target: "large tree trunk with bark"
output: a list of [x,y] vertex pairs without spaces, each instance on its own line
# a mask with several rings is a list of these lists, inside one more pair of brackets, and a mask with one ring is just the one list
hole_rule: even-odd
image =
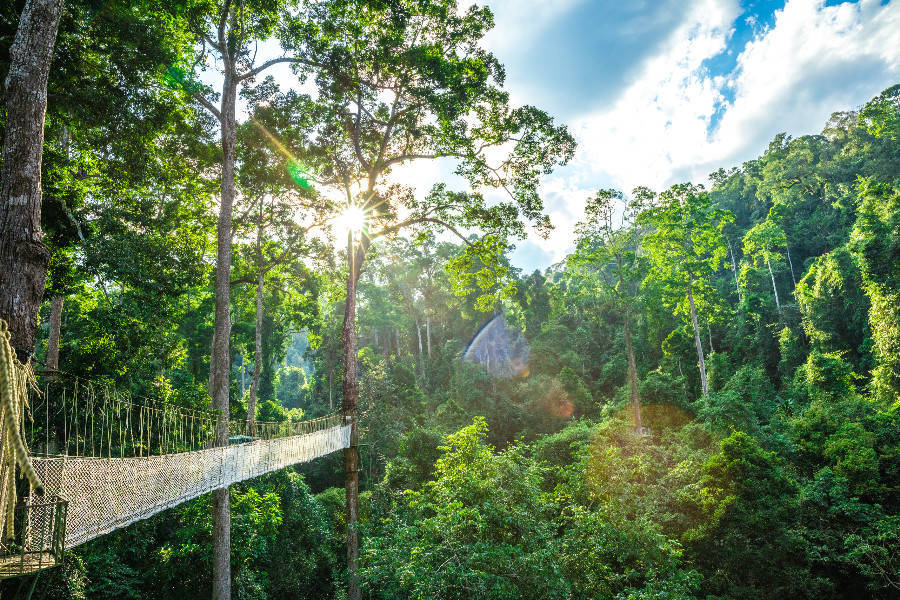
[[692,289],[692,282],[688,288],[688,295],[690,311],[695,337],[695,341],[698,357],[698,364],[700,372],[701,385],[704,396],[709,395],[704,355],[702,345],[696,313],[696,309]]
[[6,136],[4,141],[0,174],[0,296],[0,318],[8,322],[12,346],[21,362],[26,362],[34,350],[38,311],[43,295],[50,254],[44,243],[40,225],[42,196],[41,183],[42,157],[49,71],[63,4],[61,0],[26,0],[10,52],[10,65],[5,84],[6,106]]
[[62,295],[57,295],[52,298],[51,305],[47,353],[44,368],[49,371],[57,371],[59,362],[59,349],[61,333],[61,323],[64,298]]
[[253,436],[257,435],[256,416],[257,401],[262,362],[262,343],[263,299],[263,281],[264,275],[262,270],[260,270],[257,288],[256,309],[255,345],[254,362],[254,369],[251,381],[247,420],[249,435]]
[[251,383],[247,420],[249,435],[256,436],[256,411],[258,390],[262,361],[262,335],[263,305],[264,269],[262,248],[263,226],[263,204],[261,199],[260,202],[257,229],[256,251],[257,255],[258,277],[256,296],[256,315],[255,338],[254,371]]
[[431,317],[426,315],[426,329],[427,351],[427,356],[430,358],[432,355],[431,325]]
[[624,330],[626,347],[628,364],[628,375],[630,391],[630,399],[632,404],[634,425],[636,433],[640,434],[642,431],[642,423],[640,401],[636,363],[630,326],[630,314],[626,310],[625,317]]
[[351,425],[350,445],[344,452],[347,534],[348,600],[360,600],[361,596],[357,574],[359,555],[358,515],[359,511],[359,455],[358,448],[359,440],[358,417],[358,381],[355,328],[357,286],[365,250],[361,247],[355,249],[351,233],[348,237],[348,268],[347,288],[342,336],[344,368],[342,412],[345,424]]
[[[232,215],[235,193],[234,173],[236,134],[236,96],[237,82],[231,62],[226,60],[221,109],[221,139],[223,154],[221,190],[221,201],[218,220],[215,316],[213,353],[211,359],[211,395],[214,407],[222,413],[216,431],[217,446],[228,446],[230,355],[230,290],[231,268]],[[212,514],[213,518],[212,545],[212,600],[230,600],[231,585],[230,562],[230,505],[228,487],[212,491]]]

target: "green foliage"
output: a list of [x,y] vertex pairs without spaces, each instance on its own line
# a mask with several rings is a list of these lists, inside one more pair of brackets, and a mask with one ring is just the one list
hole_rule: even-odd
[[306,386],[307,381],[305,372],[302,368],[290,366],[286,366],[279,372],[279,376],[276,385],[276,396],[279,404],[287,408],[299,408],[304,402],[307,393]]
[[654,530],[648,523],[615,521],[605,514],[576,508],[561,519],[566,526],[559,548],[563,571],[571,582],[571,597],[575,599],[614,598],[623,600],[662,597],[681,600],[693,599],[701,579],[699,572],[685,568],[681,559],[682,553],[679,547]]
[[561,430],[552,434],[543,436],[531,445],[531,450],[535,459],[548,464],[552,467],[562,468],[570,465],[586,444],[590,442],[594,434],[595,424],[585,419],[579,419],[569,423]]
[[702,585],[708,593],[734,598],[772,597],[781,595],[816,597],[817,591],[808,575],[803,543],[796,530],[796,486],[775,454],[761,449],[753,437],[743,432],[736,432],[720,442],[720,450],[703,465],[696,500],[702,519],[701,524],[684,534],[693,558],[708,576]]
[[813,350],[809,355],[806,362],[796,370],[793,383],[794,392],[799,399],[830,401],[850,395],[854,392],[854,375],[850,366],[840,353],[823,354]]
[[897,563],[897,558],[900,554],[900,518],[894,516],[885,518],[865,529],[862,533],[849,535],[844,544],[849,549],[848,558],[860,564],[860,570],[868,578],[868,590],[875,594],[890,594],[892,589],[897,587],[897,573],[900,573],[900,567]]
[[463,598],[472,593],[489,598],[639,598],[664,593],[673,598],[692,598],[700,577],[681,566],[681,551],[646,524],[630,524],[578,506],[565,507],[567,502],[540,492],[547,470],[524,455],[519,445],[497,454],[484,440],[487,429],[484,419],[476,418],[473,424],[448,437],[435,466],[435,479],[401,500],[408,508],[380,522],[366,551],[362,578],[376,597]]
[[900,295],[900,260],[900,191],[887,185],[863,181],[860,185],[858,218],[851,237],[851,247],[859,261],[866,292],[871,303],[869,319],[874,343],[874,352],[877,364],[874,374],[874,388],[881,398],[896,400],[900,391],[900,322],[896,308]]
[[31,577],[9,580],[4,583],[12,584],[4,594],[11,593],[26,595],[31,585],[35,587],[30,596],[36,600],[86,600],[93,597],[89,595],[88,582],[85,573],[85,563],[80,557],[68,551],[64,556],[62,563],[56,568],[39,572]]
[[[187,407],[206,407],[213,314],[212,274],[219,153],[212,120],[194,104],[198,93],[218,102],[200,73],[227,49],[241,71],[253,61],[256,43],[278,44],[315,93],[288,91],[252,73],[240,85],[251,119],[237,127],[239,199],[233,223],[233,418],[243,418],[241,379],[260,333],[258,419],[284,421],[332,413],[342,402],[341,328],[349,269],[336,266],[336,253],[310,232],[350,203],[367,214],[356,332],[361,396],[362,582],[370,598],[896,598],[900,516],[900,86],[890,87],[859,110],[833,114],[820,135],[776,136],[759,158],[711,174],[712,188],[682,183],[662,192],[601,190],[587,200],[572,254],[543,273],[522,274],[509,259],[514,240],[547,228],[540,178],[575,155],[572,135],[538,108],[511,105],[503,68],[484,43],[495,19],[489,9],[448,0],[189,3],[66,3],[50,77],[44,153],[42,226],[52,257],[36,363],[45,357],[50,297],[64,296],[60,368]],[[339,598],[344,584],[345,521],[341,455],[231,488],[233,591],[237,598]],[[37,578],[33,598],[197,598],[210,594],[210,498],[203,497],[85,545]],[[491,312],[500,313],[527,336],[531,359],[519,378],[499,379],[459,356]],[[393,167],[436,159],[452,161],[466,191],[438,182],[425,196],[391,178]],[[0,72],[5,70],[20,2],[0,7]],[[645,428],[639,436],[629,424],[629,357],[634,359]],[[703,395],[694,365],[708,358],[709,394]],[[20,581],[6,581],[0,591],[11,598]],[[262,275],[261,318],[257,324],[256,290]]]
[[733,430],[741,431],[760,437],[775,412],[777,401],[775,390],[764,371],[758,367],[744,366],[737,371],[720,390],[713,391],[708,397],[699,400],[696,408],[698,419],[707,422],[711,429],[726,432]]
[[776,224],[769,221],[766,221],[754,227],[747,232],[744,237],[743,244],[744,253],[753,258],[760,258],[765,262],[769,262],[781,257],[777,252],[786,245],[786,237],[783,230]]
[[713,207],[709,195],[701,188],[686,184],[679,184],[659,195],[659,204],[643,212],[638,218],[640,223],[653,229],[642,239],[642,246],[646,251],[651,264],[647,282],[662,284],[663,301],[685,319],[690,319],[687,290],[692,289],[698,309],[705,320],[715,319],[722,310],[720,301],[710,283],[712,276],[720,269],[728,250],[721,233],[722,227],[734,219],[730,212]]
[[407,501],[414,518],[405,523],[389,519],[378,526],[382,532],[365,545],[361,573],[365,587],[379,598],[468,598],[472,595],[495,598],[566,598],[566,586],[555,560],[552,545],[553,526],[546,518],[539,488],[541,469],[525,460],[520,448],[512,448],[499,455],[483,442],[488,427],[484,419],[476,418],[474,424],[448,437],[441,456],[435,464],[435,479],[425,484],[421,492],[411,492]]
[[504,283],[510,270],[500,259],[507,247],[505,240],[493,235],[488,235],[467,246],[460,255],[449,260],[445,267],[456,295],[465,297],[474,292],[477,293],[474,308],[482,312],[490,312],[499,301],[514,296],[516,292],[515,284],[511,282]]
[[803,279],[797,285],[796,296],[803,319],[803,327],[812,347],[823,353],[848,351],[848,358],[860,373],[867,373],[871,368],[871,334],[868,320],[870,304],[863,290],[860,271],[855,258],[844,246],[815,259]]

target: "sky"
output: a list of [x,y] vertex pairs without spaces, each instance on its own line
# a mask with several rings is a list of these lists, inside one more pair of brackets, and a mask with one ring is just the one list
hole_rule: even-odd
[[[900,81],[900,0],[864,0],[841,2],[830,0],[460,0],[460,5],[487,4],[495,14],[495,26],[484,42],[505,66],[512,104],[533,104],[567,125],[579,144],[575,159],[543,179],[543,200],[555,229],[547,240],[534,235],[516,242],[511,261],[526,272],[545,268],[562,260],[573,247],[574,226],[583,216],[584,203],[597,189],[614,187],[628,194],[638,184],[660,191],[678,182],[707,183],[710,172],[739,165],[761,154],[775,135],[784,131],[793,137],[821,132],[832,112],[857,109],[883,90]],[[453,174],[454,166],[449,160],[417,162],[393,168],[392,177],[424,194],[437,182],[464,189],[466,182]],[[277,80],[293,80],[286,65],[271,69]]]
[[[772,138],[782,131],[794,136],[820,132],[832,112],[857,108],[886,88],[900,81],[900,0],[860,0],[854,3],[819,0],[756,1],[714,0],[487,0],[495,15],[496,26],[485,42],[507,69],[506,85],[514,104],[534,104],[568,125],[579,144],[574,160],[544,179],[544,202],[556,229],[547,241],[533,236],[518,242],[512,258],[515,265],[528,271],[545,268],[564,258],[573,245],[573,227],[583,215],[584,202],[598,188],[613,187],[627,192],[639,184],[660,191],[677,182],[706,183],[708,174],[721,167],[737,166],[763,152]],[[442,178],[451,180],[452,165],[437,164],[398,170],[394,175],[424,189]]]

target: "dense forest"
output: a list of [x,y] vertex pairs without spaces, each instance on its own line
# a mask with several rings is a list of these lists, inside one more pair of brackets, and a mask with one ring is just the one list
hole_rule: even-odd
[[[216,597],[216,534],[222,507],[230,514],[229,593],[236,598],[406,599],[899,598],[900,592],[900,85],[887,89],[859,108],[834,113],[820,132],[795,138],[778,134],[758,158],[667,189],[599,190],[585,201],[570,255],[546,270],[525,273],[509,261],[517,240],[547,226],[539,179],[574,155],[570,133],[539,108],[513,106],[503,87],[503,66],[480,44],[494,17],[483,7],[460,12],[452,0],[380,2],[149,2],[65,3],[48,74],[38,213],[49,258],[31,344],[13,343],[21,361],[63,380],[90,382],[191,407],[217,407],[234,421],[292,422],[342,411],[354,424],[353,453],[337,453],[201,497],[67,552],[62,566],[0,584],[1,597],[96,600]],[[392,165],[453,159],[468,191],[438,181],[424,198],[390,176]],[[37,11],[51,0],[27,0],[0,8],[0,71],[11,72],[24,4]],[[5,92],[3,176],[11,177],[7,151],[17,95]],[[265,75],[281,62],[298,86]],[[262,42],[280,44],[283,53],[257,59]],[[359,548],[348,569],[348,522]],[[358,499],[351,498],[348,474],[358,466]]]

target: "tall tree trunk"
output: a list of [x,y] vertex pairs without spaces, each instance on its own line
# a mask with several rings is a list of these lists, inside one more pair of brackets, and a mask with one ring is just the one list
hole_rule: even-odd
[[740,295],[740,288],[738,278],[736,260],[733,251],[731,242],[729,240],[728,244],[730,257],[732,265],[734,278],[736,289]]
[[348,600],[360,600],[361,596],[357,574],[359,555],[358,515],[359,511],[359,469],[358,390],[358,381],[355,328],[357,284],[364,255],[364,249],[355,247],[352,232],[348,236],[348,267],[347,287],[342,337],[344,368],[342,411],[345,424],[349,424],[351,428],[349,447],[344,450],[347,539]]
[[416,325],[418,344],[419,356],[421,357],[423,354],[423,344],[421,327],[420,323],[418,319],[416,319]]
[[48,344],[47,354],[45,364],[45,369],[49,371],[57,371],[59,362],[59,350],[61,331],[61,323],[64,298],[62,295],[55,295],[51,302],[51,310],[49,327]]
[[210,360],[208,380],[208,385],[210,392],[212,398],[212,392],[214,385],[214,380],[215,366],[213,357],[215,353],[216,343],[216,331],[214,326],[210,342]]
[[262,337],[263,303],[264,269],[262,248],[263,226],[263,204],[261,199],[260,202],[257,229],[256,251],[257,255],[258,278],[256,294],[256,315],[255,338],[254,370],[251,384],[247,419],[249,435],[255,436],[257,432],[256,421],[256,410],[258,389],[262,362]]
[[246,361],[243,352],[241,354],[241,398],[243,395],[247,390],[246,385]]
[[795,289],[797,284],[790,254],[789,245],[786,240],[786,246],[785,244],[786,251],[786,255],[788,262],[790,270],[792,282]]
[[[51,301],[51,310],[48,337],[48,344],[45,362],[45,369],[49,371],[57,371],[59,363],[59,349],[61,333],[61,324],[64,299],[63,294],[56,294]],[[82,243],[84,242],[84,236],[72,212],[67,206],[64,198],[59,198],[59,202],[70,221],[74,224]],[[67,160],[69,156],[69,141],[70,137],[68,128],[64,126],[62,130],[61,148]]]
[[640,434],[642,430],[642,423],[640,401],[636,364],[630,326],[630,316],[629,311],[626,311],[624,328],[628,365],[628,375],[630,391],[630,399],[632,403],[634,424],[636,433]]
[[26,0],[10,51],[9,71],[5,83],[6,108],[5,133],[0,174],[0,296],[0,318],[8,323],[12,345],[19,360],[24,363],[29,359],[34,349],[38,312],[43,295],[50,254],[44,243],[40,225],[42,197],[41,181],[44,128],[47,99],[47,82],[63,4],[62,0]]
[[698,356],[698,364],[700,372],[701,385],[704,396],[709,396],[708,387],[704,356],[696,313],[696,309],[692,289],[692,282],[688,288],[688,294],[690,311],[695,337],[695,343]]
[[772,283],[774,295],[778,312],[781,313],[781,307],[777,288],[772,268],[768,256],[766,262],[770,275]]
[[431,331],[431,320],[430,316],[426,316],[426,329],[427,351],[427,355],[430,359],[432,354]]
[[[234,172],[236,135],[236,97],[237,83],[234,67],[227,55],[225,59],[223,91],[220,114],[221,138],[223,157],[222,163],[221,200],[218,220],[214,345],[210,394],[215,408],[221,412],[221,418],[216,429],[216,441],[218,446],[228,446],[230,351],[230,296],[232,217],[235,192]],[[212,545],[212,600],[230,600],[231,585],[230,562],[230,510],[228,487],[212,491],[212,514],[213,518]]]

